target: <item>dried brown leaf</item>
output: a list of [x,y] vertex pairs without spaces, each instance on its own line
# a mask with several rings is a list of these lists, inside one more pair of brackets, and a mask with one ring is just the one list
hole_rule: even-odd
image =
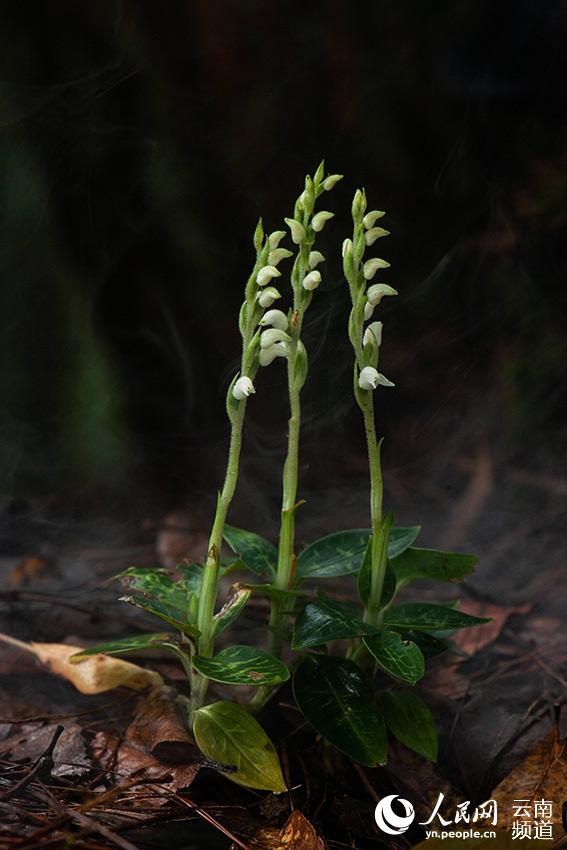
[[299,810],[294,810],[281,830],[269,827],[260,829],[249,841],[249,846],[255,850],[325,850],[326,844],[317,833],[313,826]]
[[553,818],[555,837],[559,837],[561,822],[561,804],[567,797],[567,741],[559,737],[558,730],[554,729],[552,733],[540,741],[528,756],[514,769],[505,778],[493,791],[491,796],[499,803],[499,827],[510,828],[514,819],[513,800],[548,800],[553,802]]
[[81,651],[83,647],[54,643],[26,643],[0,633],[0,640],[34,655],[49,671],[64,678],[73,684],[82,694],[99,694],[121,686],[136,690],[162,686],[163,681],[158,673],[141,667],[130,662],[104,655],[99,655],[87,658],[82,661],[72,663],[69,657]]

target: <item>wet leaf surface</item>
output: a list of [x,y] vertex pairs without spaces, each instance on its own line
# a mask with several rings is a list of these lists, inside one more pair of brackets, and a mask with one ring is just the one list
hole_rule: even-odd
[[193,665],[198,671],[212,680],[229,684],[238,684],[260,686],[266,686],[279,684],[289,679],[289,671],[283,663],[268,653],[250,646],[238,645],[224,649],[212,658],[195,656],[192,661]]
[[417,645],[411,641],[405,641],[399,633],[384,630],[375,636],[369,636],[363,639],[365,645],[383,670],[396,678],[401,679],[413,685],[425,674],[425,662],[423,654]]
[[330,641],[377,633],[376,627],[363,622],[361,609],[349,603],[345,603],[330,599],[321,598],[316,601],[308,604],[297,619],[294,631],[292,645],[294,649],[302,649],[320,646]]
[[364,765],[372,767],[386,762],[387,740],[384,722],[374,703],[374,691],[371,680],[351,661],[335,657],[324,656],[312,657],[306,659],[295,672],[293,680],[293,690],[296,701],[303,715],[315,729],[342,752]]
[[224,532],[224,539],[235,553],[239,556],[247,569],[259,575],[267,574],[272,579],[275,575],[278,555],[277,548],[266,539],[255,533],[246,531],[229,525],[225,525]]
[[244,707],[232,702],[220,701],[201,708],[195,713],[193,729],[196,741],[200,749],[207,758],[226,768],[225,776],[233,782],[252,788],[282,792],[287,789],[282,774],[278,755],[273,745],[261,726]]

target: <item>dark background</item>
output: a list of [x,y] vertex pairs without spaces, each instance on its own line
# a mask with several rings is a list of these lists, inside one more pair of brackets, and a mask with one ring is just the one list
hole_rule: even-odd
[[[404,524],[441,510],[439,526],[453,543],[479,542],[478,519],[488,510],[488,533],[524,527],[533,510],[562,499],[560,458],[564,458],[566,207],[565,138],[567,5],[563,2],[449,0],[426,2],[297,2],[290,1],[6,2],[2,14],[1,108],[0,491],[6,518],[28,512],[59,522],[104,515],[136,528],[142,518],[184,505],[205,525],[222,476],[227,434],[223,397],[240,353],[236,319],[253,254],[251,235],[260,214],[269,230],[277,229],[321,157],[346,179],[325,199],[325,206],[337,213],[317,244],[328,256],[305,330],[312,368],[304,396],[303,495],[311,495],[310,522],[326,531],[346,522],[365,523],[366,483],[363,434],[351,390],[351,353],[346,334],[348,292],[341,276],[340,244],[350,230],[350,201],[355,187],[365,185],[372,207],[386,209],[391,238],[377,244],[393,265],[388,280],[401,294],[381,307],[385,327],[381,367],[398,387],[377,392],[388,493]],[[241,486],[232,517],[275,529],[287,416],[284,371],[278,362],[260,376],[248,419]]]

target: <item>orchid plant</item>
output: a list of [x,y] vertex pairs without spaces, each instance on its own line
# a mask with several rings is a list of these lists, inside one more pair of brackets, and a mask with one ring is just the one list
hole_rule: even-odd
[[[397,603],[398,593],[414,580],[461,581],[475,569],[476,556],[413,547],[421,528],[394,527],[392,512],[384,513],[380,442],[375,435],[375,390],[395,386],[378,369],[383,327],[380,320],[371,321],[383,298],[398,295],[390,284],[373,282],[377,271],[390,268],[387,260],[365,257],[366,250],[389,233],[376,223],[385,215],[381,210],[366,211],[366,192],[357,189],[352,206],[353,232],[343,243],[343,268],[352,303],[347,332],[354,351],[354,395],[363,417],[370,471],[370,526],[331,533],[296,552],[295,515],[297,508],[302,388],[308,376],[307,350],[301,338],[304,318],[322,279],[318,266],[326,259],[315,246],[317,237],[334,213],[316,210],[317,201],[343,178],[339,174],[325,175],[323,162],[312,177],[308,175],[291,217],[285,219],[295,250],[279,247],[287,232],[281,230],[265,235],[261,220],[254,233],[255,262],[247,282],[238,324],[242,340],[241,366],[228,388],[226,406],[230,427],[230,443],[224,484],[219,494],[204,565],[180,564],[175,578],[162,569],[128,568],[120,577],[128,592],[121,598],[166,622],[170,630],[91,647],[74,656],[75,662],[98,653],[116,654],[152,648],[173,652],[186,671],[190,687],[189,717],[196,741],[205,757],[234,782],[253,788],[282,791],[286,788],[275,748],[254,716],[293,674],[292,692],[300,712],[320,735],[353,760],[370,767],[386,763],[388,732],[429,760],[437,759],[437,726],[427,705],[406,686],[414,686],[425,673],[425,659],[448,648],[452,631],[484,622],[451,606],[416,602]],[[260,370],[280,359],[285,362],[289,401],[288,442],[283,472],[280,532],[277,546],[259,534],[229,526],[226,521],[236,488],[246,409]],[[237,644],[215,651],[216,639],[237,620],[252,594],[264,595],[271,605],[266,640],[268,650]],[[321,592],[325,578],[355,577],[360,605],[339,601]],[[210,681],[226,686],[252,686],[249,702],[225,699],[209,702],[207,698]],[[281,298],[279,264],[293,257],[288,310],[272,306]],[[223,606],[217,611],[220,580],[238,570],[254,578],[233,585]],[[237,557],[222,558],[223,540]]]

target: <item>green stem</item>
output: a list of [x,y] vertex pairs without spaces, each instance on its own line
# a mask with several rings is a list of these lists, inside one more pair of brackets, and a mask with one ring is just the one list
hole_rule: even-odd
[[[288,445],[283,477],[283,492],[278,554],[278,561],[275,585],[279,590],[285,591],[291,588],[295,578],[294,573],[295,558],[294,553],[295,531],[295,516],[297,493],[299,443],[301,413],[300,404],[300,393],[295,384],[294,377],[295,352],[290,353],[288,367],[288,379],[290,403],[290,417],[288,423]],[[269,647],[271,652],[278,656],[281,652],[282,634],[287,617],[288,600],[284,597],[275,597],[272,601],[269,624]]]
[[[200,633],[198,641],[198,655],[211,656],[214,650],[214,622],[213,618],[218,591],[220,563],[220,555],[226,518],[236,487],[242,439],[242,433],[246,404],[243,399],[234,415],[231,425],[230,445],[224,484],[218,498],[215,516],[209,540],[207,560],[204,567],[198,614],[198,626]],[[193,685],[191,697],[191,705],[193,712],[202,706],[207,692],[209,679],[197,673],[192,674]]]

